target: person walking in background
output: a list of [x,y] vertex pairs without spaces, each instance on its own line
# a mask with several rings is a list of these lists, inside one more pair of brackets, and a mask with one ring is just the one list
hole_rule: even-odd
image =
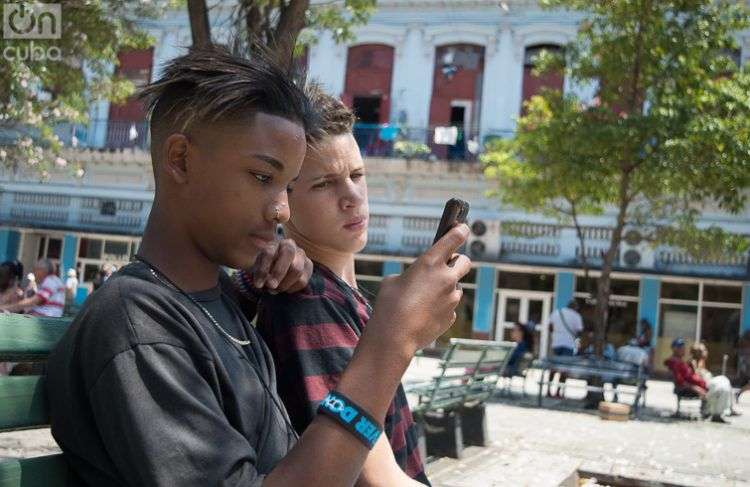
[[33,274],[35,278],[35,282],[41,283],[33,296],[24,298],[13,304],[0,306],[0,311],[5,311],[13,313],[26,312],[35,316],[56,317],[62,317],[65,303],[65,286],[61,279],[55,274],[55,266],[53,262],[47,259],[42,259],[38,261],[33,270]]
[[515,342],[516,346],[510,357],[504,373],[504,377],[511,377],[519,375],[519,366],[522,360],[527,353],[533,353],[534,345],[534,323],[530,322],[526,324],[515,322],[511,332],[511,341]]
[[[580,335],[583,330],[583,321],[578,309],[578,304],[574,298],[569,302],[565,308],[560,308],[551,313],[548,323],[549,331],[551,338],[551,349],[553,357],[562,357],[566,356],[571,357],[575,355],[576,343],[576,338]],[[556,397],[562,397],[562,389],[566,380],[566,374],[560,372]],[[550,383],[548,390],[548,395],[551,395],[552,388]],[[555,371],[550,369],[550,374],[554,375]]]
[[78,285],[79,283],[76,270],[70,267],[67,272],[67,277],[65,283],[66,294],[65,305],[65,315],[69,315],[73,314]]

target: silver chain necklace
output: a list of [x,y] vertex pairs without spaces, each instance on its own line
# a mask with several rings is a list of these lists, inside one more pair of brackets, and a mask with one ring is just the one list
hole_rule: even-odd
[[246,346],[252,344],[251,340],[241,340],[233,336],[225,330],[207,309],[188,293],[180,288],[165,275],[162,278],[152,265],[139,256],[135,257],[145,264],[149,269],[153,277],[163,284],[170,286],[185,296],[204,313],[215,328],[224,336],[231,341],[241,346]]

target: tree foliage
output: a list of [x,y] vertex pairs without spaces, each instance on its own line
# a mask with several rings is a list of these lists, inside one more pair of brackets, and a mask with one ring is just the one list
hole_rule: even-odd
[[549,54],[538,57],[537,71],[562,70],[574,85],[597,87],[597,95],[591,101],[578,98],[575,94],[549,90],[529,101],[513,139],[491,143],[483,159],[488,177],[497,181],[497,195],[507,202],[568,221],[583,214],[614,213],[615,223],[607,251],[602,256],[602,270],[597,293],[597,349],[601,350],[608,310],[610,274],[625,230],[636,225],[650,242],[679,246],[699,257],[714,257],[748,250],[747,238],[728,234],[718,227],[699,228],[698,219],[708,207],[736,214],[745,208],[750,184],[750,75],[735,64],[736,34],[750,25],[750,19],[745,3],[727,0],[545,0],[546,7],[578,10],[588,13],[574,41],[558,56]]
[[[332,0],[328,1],[294,0],[238,0],[238,6],[233,17],[237,39],[248,49],[255,45],[265,46],[276,56],[282,65],[290,65],[294,54],[300,55],[303,47],[316,42],[321,32],[329,31],[337,42],[348,42],[354,39],[353,28],[366,23],[376,7],[376,0]],[[191,5],[191,12],[201,10],[200,6]],[[205,3],[206,0],[192,0],[192,3]],[[194,35],[194,43],[198,41],[205,42]]]
[[[58,156],[64,143],[56,133],[61,124],[86,123],[89,107],[97,98],[123,102],[135,89],[131,82],[113,75],[113,68],[117,63],[117,53],[122,50],[148,47],[152,41],[137,25],[137,20],[158,15],[170,2],[166,0],[147,2],[136,0],[72,0],[62,3],[61,36],[57,39],[0,39],[0,132],[3,138],[0,145],[0,158],[7,165],[30,165],[37,169],[42,178],[46,177],[51,166],[68,167],[75,172],[81,170]],[[33,2],[17,2],[29,7]]]

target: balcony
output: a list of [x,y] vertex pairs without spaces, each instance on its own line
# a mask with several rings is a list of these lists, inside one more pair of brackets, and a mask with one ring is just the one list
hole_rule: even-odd
[[353,129],[354,136],[364,157],[395,158],[423,160],[477,161],[483,147],[483,143],[494,137],[508,137],[512,135],[512,131],[503,130],[488,131],[484,134],[481,144],[478,130],[471,130],[469,134],[461,127],[407,127],[394,124],[379,124],[357,123]]
[[148,122],[144,120],[140,121],[118,121],[103,119],[96,119],[87,124],[61,124],[56,127],[56,133],[63,143],[69,147],[73,146],[81,148],[104,150],[116,150],[133,149],[148,150],[150,141],[148,126]]

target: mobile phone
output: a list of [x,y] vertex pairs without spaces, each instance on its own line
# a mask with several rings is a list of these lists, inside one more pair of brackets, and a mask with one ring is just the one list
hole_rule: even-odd
[[462,223],[466,223],[467,218],[470,206],[468,202],[457,198],[452,198],[447,201],[433,242],[433,245],[439,240],[452,228],[456,225]]

